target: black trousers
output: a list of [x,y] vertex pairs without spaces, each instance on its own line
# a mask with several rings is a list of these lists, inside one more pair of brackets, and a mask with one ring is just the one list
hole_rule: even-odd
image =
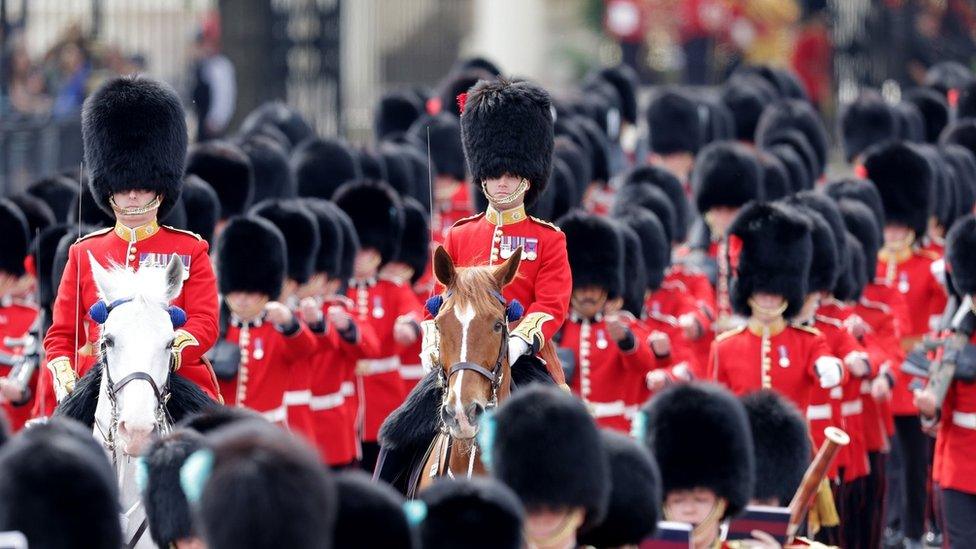
[[840,538],[836,544],[847,549],[873,549],[871,545],[871,530],[872,524],[870,520],[867,492],[869,477],[863,477],[855,480],[842,482],[835,490],[835,497],[840,519]]
[[900,516],[903,535],[910,540],[919,540],[923,537],[926,511],[927,491],[928,456],[929,442],[921,427],[919,416],[895,416],[894,420],[902,463],[901,493],[902,505]]
[[380,446],[378,442],[362,442],[362,458],[360,464],[361,468],[366,472],[371,475],[373,474],[379,454]]
[[881,452],[869,452],[868,456],[871,469],[864,486],[865,496],[868,541],[867,547],[874,549],[880,547],[885,523],[886,512],[887,470],[887,455]]
[[942,500],[942,508],[945,530],[944,534],[947,545],[950,549],[970,549],[976,546],[976,494],[972,494],[955,490],[942,488],[941,492]]

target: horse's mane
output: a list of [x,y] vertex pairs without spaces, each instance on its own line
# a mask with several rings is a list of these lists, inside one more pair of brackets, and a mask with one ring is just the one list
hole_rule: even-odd
[[[76,382],[75,390],[59,404],[54,413],[55,416],[64,416],[78,421],[89,427],[94,425],[95,415],[100,389],[103,365],[98,363]],[[175,423],[190,415],[220,405],[214,401],[195,384],[177,373],[173,372],[170,376],[170,398],[166,406]]]
[[141,269],[137,271],[126,266],[117,264],[113,262],[106,269],[108,277],[108,285],[111,290],[112,296],[98,295],[103,299],[117,299],[118,297],[141,298],[151,303],[166,303],[167,283],[165,269]]

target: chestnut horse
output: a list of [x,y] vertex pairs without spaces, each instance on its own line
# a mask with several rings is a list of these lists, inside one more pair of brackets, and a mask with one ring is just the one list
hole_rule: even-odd
[[448,253],[440,246],[434,254],[434,275],[446,290],[434,320],[439,334],[439,359],[434,363],[442,389],[440,413],[440,428],[428,450],[415,487],[417,493],[441,476],[469,476],[485,474],[475,438],[482,415],[510,396],[511,372],[508,355],[509,319],[507,304],[501,290],[515,278],[521,259],[521,247],[501,266],[457,268]]

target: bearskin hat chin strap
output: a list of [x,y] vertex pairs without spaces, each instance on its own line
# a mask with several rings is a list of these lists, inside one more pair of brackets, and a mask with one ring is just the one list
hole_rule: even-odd
[[771,318],[781,316],[789,306],[789,302],[784,299],[783,303],[779,306],[775,308],[766,308],[761,306],[753,299],[749,299],[748,303],[752,310],[754,315],[763,315]]
[[890,243],[886,242],[882,248],[890,253],[897,253],[910,247],[915,243],[917,236],[914,230],[909,230],[907,235],[902,240]]
[[513,203],[526,193],[529,187],[529,183],[525,178],[521,178],[518,186],[515,191],[504,197],[498,198],[491,195],[487,189],[485,180],[481,182],[482,190],[485,196],[492,202],[500,206],[506,206]]
[[[716,501],[712,509],[706,517],[699,523],[693,526],[692,535],[693,546],[697,547],[714,540],[718,532],[716,527],[723,517],[728,506],[727,499],[719,497]],[[669,509],[665,506],[664,513],[666,520],[675,520],[671,515]]]
[[153,210],[157,210],[161,204],[161,197],[157,194],[154,199],[144,206],[129,208],[123,208],[117,205],[113,196],[109,198],[111,207],[116,214],[123,216],[141,215]]

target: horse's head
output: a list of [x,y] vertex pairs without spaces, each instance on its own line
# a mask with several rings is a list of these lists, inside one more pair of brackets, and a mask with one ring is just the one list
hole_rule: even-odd
[[103,367],[102,385],[98,409],[112,417],[100,417],[96,410],[96,422],[100,419],[103,428],[116,429],[121,449],[129,455],[137,455],[148,441],[159,422],[169,381],[172,347],[176,329],[185,318],[181,310],[168,304],[182,291],[184,267],[178,256],[173,256],[165,270],[145,268],[138,271],[119,267],[107,271],[89,254],[89,260],[100,300],[90,310],[91,318],[101,324],[99,345]]
[[444,248],[439,246],[434,255],[434,274],[446,290],[435,319],[439,335],[440,362],[446,381],[445,397],[441,413],[444,423],[455,438],[470,439],[476,435],[480,418],[486,408],[495,404],[498,397],[507,395],[510,379],[507,348],[509,311],[501,291],[516,275],[521,256],[521,248],[500,266],[457,268]]

